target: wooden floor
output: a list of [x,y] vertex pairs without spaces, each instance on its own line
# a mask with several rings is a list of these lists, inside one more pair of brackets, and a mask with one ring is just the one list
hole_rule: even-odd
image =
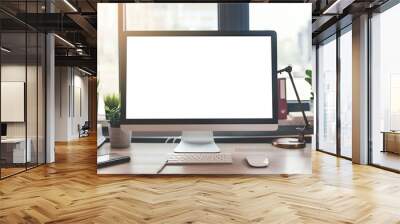
[[5,177],[21,172],[26,170],[25,167],[21,168],[19,167],[15,168],[11,168],[7,167],[8,168],[1,168],[1,176],[2,178]]
[[275,176],[198,176],[176,177],[132,176],[96,176],[96,146],[95,138],[87,138],[81,141],[68,144],[57,144],[56,164],[40,167],[0,181],[0,223],[153,223],[330,223],[400,223],[400,175],[372,167],[353,165],[348,161],[318,152],[313,153],[313,175]]
[[19,164],[18,167],[11,167],[1,168],[1,178],[5,178],[9,176],[14,175],[21,172],[26,171],[26,169],[32,169],[33,168],[37,166],[36,164],[27,164],[27,168],[25,168],[25,165],[23,164]]

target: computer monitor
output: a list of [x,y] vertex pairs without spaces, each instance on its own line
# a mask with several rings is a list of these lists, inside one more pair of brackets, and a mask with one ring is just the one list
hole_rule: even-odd
[[121,46],[123,51],[120,66],[121,77],[120,81],[122,110],[121,111],[121,127],[127,131],[182,131],[182,139],[174,152],[220,152],[213,138],[213,131],[264,131],[277,129],[277,61],[277,46],[276,33],[272,31],[252,31],[240,32],[206,31],[178,31],[170,32],[166,31],[158,32],[142,31],[140,32],[129,32]]
[[6,137],[7,135],[7,124],[5,123],[1,123],[1,137]]

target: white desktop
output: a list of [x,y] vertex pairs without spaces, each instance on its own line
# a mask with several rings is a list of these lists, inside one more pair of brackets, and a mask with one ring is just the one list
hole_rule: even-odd
[[276,62],[276,33],[271,31],[223,32],[213,31],[209,32],[199,31],[177,31],[175,32],[135,32],[126,38],[126,73],[124,78],[121,92],[122,96],[122,120],[121,128],[127,131],[182,131],[181,143],[175,148],[174,152],[216,152],[220,151],[213,138],[213,131],[265,131],[277,129]]
[[[5,151],[11,150],[12,152],[12,158],[8,158],[8,161],[12,163],[20,163],[31,162],[32,150],[32,142],[31,138],[17,137],[7,137],[7,123],[1,123],[1,142],[2,152],[7,152]],[[4,159],[6,158],[2,158],[0,159]]]

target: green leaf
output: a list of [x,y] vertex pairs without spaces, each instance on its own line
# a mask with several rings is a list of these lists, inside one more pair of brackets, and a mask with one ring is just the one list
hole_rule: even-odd
[[119,124],[120,120],[120,98],[118,94],[109,94],[104,97],[106,119],[110,121],[111,126],[115,126]]
[[[312,70],[308,69],[305,72],[305,81],[310,84],[310,85],[312,89]],[[310,100],[313,100],[314,98],[314,94],[311,90],[311,95]]]

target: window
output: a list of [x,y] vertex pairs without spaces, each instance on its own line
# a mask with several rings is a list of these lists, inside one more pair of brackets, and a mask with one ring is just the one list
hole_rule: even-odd
[[[400,34],[396,28],[400,19],[400,5],[397,5],[379,14],[375,14],[371,19],[372,41],[372,53],[371,93],[371,97],[370,101],[371,107],[370,116],[371,123],[372,157],[372,163],[378,165],[398,170],[400,170],[400,155],[392,152],[399,148],[400,140],[400,135],[392,136],[389,142],[383,140],[383,132],[394,130],[400,130],[400,105],[399,101],[400,91],[400,72],[398,56],[400,51]],[[384,146],[384,142],[389,143],[394,143],[393,149]]]
[[336,36],[332,36],[327,42],[320,45],[318,49],[318,90],[319,88],[318,97],[318,116],[319,114],[318,123],[318,148],[324,151],[336,154],[336,138],[337,134],[336,123],[336,98],[337,94],[336,87],[336,78],[337,74],[336,67]]
[[127,31],[142,30],[218,30],[218,4],[214,3],[200,3],[202,4],[194,3],[159,3],[153,4],[145,3],[143,4],[125,4],[125,22]]
[[[308,69],[312,69],[312,65],[311,21],[311,4],[280,4],[276,3],[272,4],[250,3],[249,13],[250,29],[253,30],[273,30],[277,32],[278,50],[278,69],[283,68],[291,64],[293,68],[293,73],[295,80],[296,87],[299,93],[301,100],[310,100],[311,92],[311,87],[305,80],[305,71]],[[287,78],[287,100],[297,100],[291,84]],[[285,17],[281,12],[291,16]],[[282,76],[286,77],[286,73]]]
[[98,120],[100,121],[105,120],[105,113],[103,96],[110,94],[117,94],[119,91],[119,73],[118,60],[119,56],[118,37],[118,4],[106,3],[98,4],[98,25],[99,23],[97,36],[98,40],[98,44],[97,48],[98,54],[98,82]]
[[343,31],[344,32],[340,37],[340,123],[340,147],[341,155],[345,157],[352,158],[352,38],[351,25],[347,30]]

